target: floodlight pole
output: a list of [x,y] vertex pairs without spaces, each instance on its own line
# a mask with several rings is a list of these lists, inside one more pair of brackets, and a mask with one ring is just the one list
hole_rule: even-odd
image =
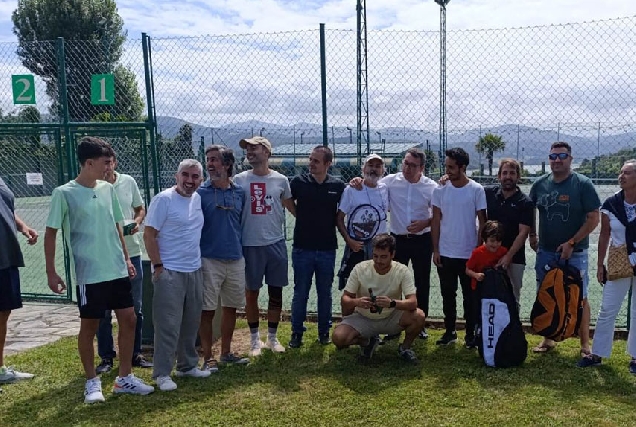
[[447,136],[446,113],[446,7],[450,0],[434,0],[440,7],[440,121],[439,128],[440,148],[443,154],[447,149]]

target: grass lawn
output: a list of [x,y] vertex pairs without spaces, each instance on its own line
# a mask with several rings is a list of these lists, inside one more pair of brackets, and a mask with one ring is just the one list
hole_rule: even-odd
[[[89,406],[83,403],[83,379],[74,337],[24,353],[9,357],[7,363],[38,375],[33,381],[3,386],[4,391],[0,396],[0,426],[104,426],[109,425],[180,426],[218,425],[227,426],[441,426],[523,425],[534,426],[626,426],[635,424],[636,380],[627,370],[629,358],[625,353],[625,341],[616,342],[614,357],[598,368],[577,369],[578,343],[574,339],[560,344],[556,350],[544,355],[530,354],[525,364],[519,368],[500,370],[485,367],[474,351],[465,350],[461,344],[440,348],[433,345],[442,332],[432,330],[429,341],[417,341],[416,351],[421,360],[418,366],[407,365],[397,358],[395,340],[380,347],[369,364],[357,363],[358,348],[337,352],[333,346],[323,347],[315,343],[316,329],[312,323],[305,337],[305,344],[300,350],[288,350],[284,355],[274,355],[267,351],[250,365],[225,367],[208,379],[176,379],[178,390],[167,393],[157,391],[149,396],[113,396],[110,390],[115,373],[105,374],[103,381],[106,403]],[[286,345],[290,332],[289,323],[281,324],[280,336]],[[138,369],[134,373],[150,381],[151,371]],[[538,343],[540,337],[528,335],[530,346]]]

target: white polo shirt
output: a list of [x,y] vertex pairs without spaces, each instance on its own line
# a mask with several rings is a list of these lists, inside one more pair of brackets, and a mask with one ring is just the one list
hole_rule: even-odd
[[[402,172],[398,173],[389,175],[383,178],[380,182],[386,186],[388,190],[390,216],[390,226],[391,232],[397,235],[402,235],[409,234],[407,228],[414,220],[428,220],[432,215],[432,203],[433,191],[439,186],[436,182],[421,174],[420,180],[415,183],[409,182],[404,176]],[[416,234],[422,234],[430,232],[430,226]]]
[[[124,218],[121,223],[122,227],[134,222],[135,209],[144,205],[137,183],[130,175],[115,172],[115,181],[113,185],[119,201]],[[142,253],[140,236],[141,232],[133,235],[128,235],[124,237],[126,246],[130,257],[140,256]]]

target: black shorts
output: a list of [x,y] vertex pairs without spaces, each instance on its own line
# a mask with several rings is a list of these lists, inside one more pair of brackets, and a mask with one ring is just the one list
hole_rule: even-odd
[[9,311],[21,308],[22,306],[19,272],[17,267],[11,267],[0,270],[0,311]]
[[83,285],[77,285],[76,288],[80,318],[91,319],[99,319],[104,318],[107,310],[115,310],[128,308],[134,306],[131,288],[131,280],[127,277],[109,281]]

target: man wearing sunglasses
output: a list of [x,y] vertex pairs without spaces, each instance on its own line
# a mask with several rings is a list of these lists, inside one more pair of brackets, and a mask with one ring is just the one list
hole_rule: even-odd
[[[599,215],[600,200],[591,180],[585,176],[571,170],[572,156],[571,146],[565,142],[554,142],[551,147],[549,158],[551,173],[539,178],[533,185],[530,191],[530,197],[539,211],[538,240],[536,234],[530,233],[530,244],[533,250],[537,251],[535,269],[538,288],[546,274],[545,266],[555,261],[564,262],[568,259],[570,265],[579,269],[583,280],[583,314],[579,332],[582,356],[590,353],[589,338],[590,308],[587,300],[588,290],[588,257],[589,235],[599,223]],[[532,350],[537,353],[544,353],[555,347],[553,340],[545,339]]]
[[210,178],[197,190],[200,196],[204,220],[200,243],[202,260],[203,288],[203,303],[199,333],[204,361],[201,369],[213,372],[218,372],[217,362],[212,358],[213,321],[220,296],[221,306],[221,351],[220,360],[222,364],[247,364],[249,359],[240,357],[230,352],[230,348],[236,321],[236,310],[245,307],[245,262],[242,251],[241,234],[241,219],[246,196],[244,189],[230,180],[234,173],[235,158],[232,150],[224,146],[212,145],[205,149],[207,170]]

